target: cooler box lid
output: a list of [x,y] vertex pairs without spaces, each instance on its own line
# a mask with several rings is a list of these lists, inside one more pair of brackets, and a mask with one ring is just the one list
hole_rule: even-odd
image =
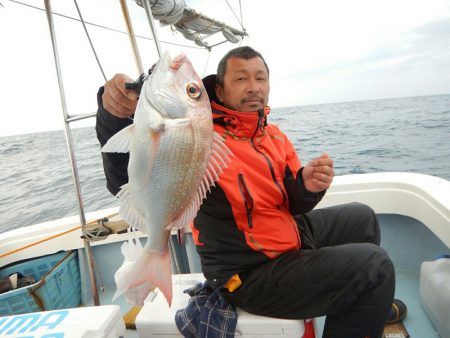
[[[178,309],[186,307],[190,296],[182,292],[197,283],[205,280],[203,274],[198,273],[196,274],[181,274],[172,276],[173,284],[173,294],[172,307],[169,307],[167,302],[162,293],[157,289],[154,294],[148,297],[143,306],[136,319],[136,327],[140,337],[156,337],[181,336],[175,324],[175,314]],[[243,336],[274,337],[302,337],[304,332],[304,324],[303,320],[287,320],[258,316],[250,314],[238,308],[238,320],[236,330],[236,335]]]
[[42,337],[87,338],[117,338],[125,335],[125,326],[119,306],[115,305],[104,305],[106,306],[85,307],[48,311],[9,316],[4,317],[0,317],[0,337],[5,338],[22,337],[34,337],[38,338]]

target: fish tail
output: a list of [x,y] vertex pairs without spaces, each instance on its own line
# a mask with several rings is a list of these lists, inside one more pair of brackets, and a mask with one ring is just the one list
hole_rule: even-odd
[[[135,290],[141,290],[145,284],[147,287],[145,287],[148,291],[145,295],[141,295],[140,299],[136,303],[142,304],[150,291],[155,287],[157,287],[161,290],[170,306],[172,301],[172,281],[170,255],[169,250],[167,250],[163,253],[155,251],[144,250],[140,256],[130,269],[124,273],[115,276],[117,290],[113,298],[113,300],[122,294],[131,291],[132,294],[136,294]],[[148,287],[150,285],[155,286],[153,287]]]

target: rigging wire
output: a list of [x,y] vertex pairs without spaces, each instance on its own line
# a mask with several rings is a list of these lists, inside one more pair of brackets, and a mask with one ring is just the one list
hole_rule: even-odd
[[[128,35],[128,33],[124,31],[106,26],[97,24],[85,20],[85,24],[88,25],[107,30],[123,34]],[[171,45],[195,49],[205,49],[198,46],[187,45],[166,41],[161,40],[160,42]],[[39,7],[35,6],[16,0],[6,0],[8,1],[34,9],[45,12],[45,10]],[[81,21],[76,18],[63,14],[57,13],[52,11],[53,15],[79,22]],[[145,36],[140,35],[136,35],[136,37],[148,40],[153,40],[152,38]]]
[[[243,24],[243,16],[242,5],[241,0],[239,0],[239,8],[240,20],[233,9],[230,4],[228,0],[225,0],[225,1],[228,5],[230,9],[240,25],[242,30],[245,32],[247,32],[246,31]],[[244,36],[243,35],[239,43],[239,46],[241,46],[244,38]],[[220,44],[220,43],[212,46],[211,47],[211,48],[216,46]]]
[[[241,0],[239,0],[239,6],[241,21],[241,26],[244,31],[245,31],[245,29],[243,25],[244,24],[243,21],[243,16],[242,5]],[[240,40],[239,47],[243,46],[242,45],[242,44],[244,37],[242,37],[241,42]]]
[[[99,67],[105,81],[107,81],[107,78],[99,59],[94,47],[88,31],[86,25],[94,26],[95,27],[114,32],[128,35],[128,32],[102,25],[89,22],[84,20],[78,5],[77,0],[74,0],[75,5],[80,19],[68,15],[57,13],[52,11],[52,14],[63,18],[79,22],[83,25],[86,35]],[[208,55],[206,64],[204,70],[205,74],[210,58],[212,48],[227,42],[228,41],[222,41],[212,45],[207,45],[203,47],[198,46],[194,46],[160,40],[162,41],[159,42],[175,46],[202,50],[206,48]],[[239,0],[239,17],[233,9],[229,1],[230,0],[225,0],[225,1],[244,32],[243,19],[242,2]],[[40,11],[45,11],[44,9],[16,0],[8,0],[8,1]],[[153,41],[154,39],[150,37],[139,35],[134,35],[139,38]],[[244,36],[242,36],[239,46],[241,46]],[[200,40],[205,39],[210,35],[207,35]],[[2,3],[0,1],[0,6],[4,7]]]
[[[205,49],[209,50],[212,48],[225,42],[220,42],[210,46],[195,46],[178,43],[168,41],[160,40],[160,42],[166,44],[184,48],[199,49],[197,50]],[[87,21],[84,21],[85,24],[106,30],[123,34],[128,35],[128,32],[103,25],[98,24]],[[241,27],[245,33],[245,29],[243,26],[243,20],[242,7],[241,0],[239,0],[240,14],[241,19],[239,19],[235,12],[227,0],[225,0],[234,15],[241,26]],[[28,7],[37,10],[41,11],[45,11],[44,9],[39,7],[35,6],[16,0],[6,0],[16,4]],[[75,18],[65,14],[57,13],[52,11],[52,14],[63,18],[79,22],[81,22],[80,19]],[[153,39],[147,36],[135,35],[137,37],[142,39],[149,40],[153,41]],[[240,43],[241,45],[244,38],[243,35]],[[4,6],[0,1],[0,5]]]
[[82,17],[82,15],[78,5],[77,0],[74,0],[75,5],[85,32],[90,45],[93,52],[98,65],[105,81],[106,83],[108,79],[107,78],[104,71],[94,47],[88,31],[84,21]]
[[[242,18],[242,10],[240,9],[241,14],[241,18],[240,20],[238,16],[237,16],[235,12],[231,6],[228,0],[225,0],[225,1],[229,7],[236,19],[240,25],[243,30],[244,26],[243,28]],[[241,4],[240,0],[239,3],[240,4]]]
[[205,77],[206,73],[206,72],[210,58],[211,54],[211,50],[208,50],[208,54],[206,63],[204,69],[202,78]]
[[240,17],[241,19],[241,26],[244,30],[243,21],[243,16],[242,5],[241,0],[239,0]]

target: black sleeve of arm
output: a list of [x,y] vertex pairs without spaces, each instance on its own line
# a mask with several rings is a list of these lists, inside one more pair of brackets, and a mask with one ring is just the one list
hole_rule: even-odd
[[302,175],[303,166],[298,172],[295,180],[290,169],[287,165],[285,171],[284,180],[284,184],[289,200],[289,208],[290,212],[294,215],[303,214],[310,211],[318,204],[325,194],[326,190],[316,193],[310,192],[304,187]]
[[[102,153],[103,165],[107,183],[108,190],[114,195],[116,195],[122,185],[128,182],[128,175],[127,170],[129,158],[129,153]],[[119,118],[114,116],[104,109],[102,101],[102,97],[104,89],[102,86],[97,93],[98,110],[96,117],[96,129],[97,137],[102,147],[108,140],[111,137],[119,131],[132,123],[132,120],[128,118]]]

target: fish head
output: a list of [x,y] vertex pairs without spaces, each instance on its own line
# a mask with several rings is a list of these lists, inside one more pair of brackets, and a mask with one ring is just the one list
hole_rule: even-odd
[[160,115],[162,119],[193,118],[200,118],[200,114],[211,118],[210,104],[208,96],[201,79],[198,75],[189,59],[183,53],[173,58],[172,59],[167,51],[160,59],[148,80],[148,85],[143,87],[145,98],[150,104]]

